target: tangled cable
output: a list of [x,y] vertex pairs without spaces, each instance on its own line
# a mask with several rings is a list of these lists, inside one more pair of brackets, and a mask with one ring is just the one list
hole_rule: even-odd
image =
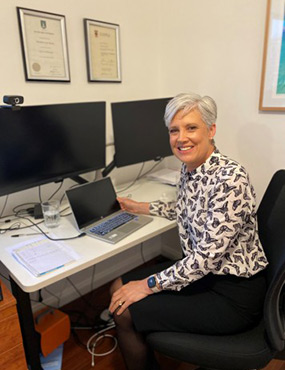
[[[95,365],[95,357],[98,356],[104,356],[109,354],[113,352],[117,347],[117,340],[114,336],[110,334],[107,334],[99,335],[115,327],[115,324],[113,324],[103,329],[96,333],[92,336],[89,339],[86,346],[88,351],[91,355],[92,357],[91,362],[91,366],[94,367]],[[113,347],[108,351],[103,353],[95,353],[96,345],[103,339],[107,337],[113,339],[114,343]],[[95,340],[92,344],[90,343],[94,340]]]

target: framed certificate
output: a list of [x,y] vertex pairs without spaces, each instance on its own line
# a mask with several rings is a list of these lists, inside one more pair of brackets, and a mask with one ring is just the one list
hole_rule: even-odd
[[119,25],[105,22],[88,19],[84,19],[85,38],[86,46],[88,80],[92,82],[121,82],[120,48],[119,39]]
[[285,0],[267,0],[266,29],[265,33],[264,50],[260,96],[259,109],[263,111],[285,111]]
[[61,15],[23,8],[17,7],[21,41],[23,55],[25,74],[26,80],[45,81],[52,81],[69,82],[70,78],[67,41],[66,32],[65,17]]

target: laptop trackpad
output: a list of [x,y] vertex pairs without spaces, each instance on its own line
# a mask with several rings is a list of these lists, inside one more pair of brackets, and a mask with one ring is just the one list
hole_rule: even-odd
[[119,231],[122,232],[127,233],[133,231],[136,227],[137,226],[133,223],[129,223],[131,224],[127,224],[120,227]]

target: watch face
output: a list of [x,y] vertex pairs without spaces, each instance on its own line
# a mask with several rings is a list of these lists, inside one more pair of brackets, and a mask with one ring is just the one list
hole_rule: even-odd
[[148,287],[151,288],[155,287],[156,285],[156,281],[154,277],[153,276],[149,278],[148,281]]

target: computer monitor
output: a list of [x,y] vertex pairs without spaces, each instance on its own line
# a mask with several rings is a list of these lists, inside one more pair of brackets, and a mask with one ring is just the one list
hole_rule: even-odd
[[113,166],[120,167],[153,160],[158,160],[173,154],[170,148],[168,130],[165,125],[164,120],[165,107],[171,98],[156,99],[133,101],[119,102],[111,103],[112,118],[114,135],[115,152]]
[[84,102],[82,103],[75,103],[33,106],[24,106],[17,110],[1,107],[0,112],[0,196],[9,194],[51,182],[57,182],[67,178],[72,177],[95,170],[105,168],[105,102]]

